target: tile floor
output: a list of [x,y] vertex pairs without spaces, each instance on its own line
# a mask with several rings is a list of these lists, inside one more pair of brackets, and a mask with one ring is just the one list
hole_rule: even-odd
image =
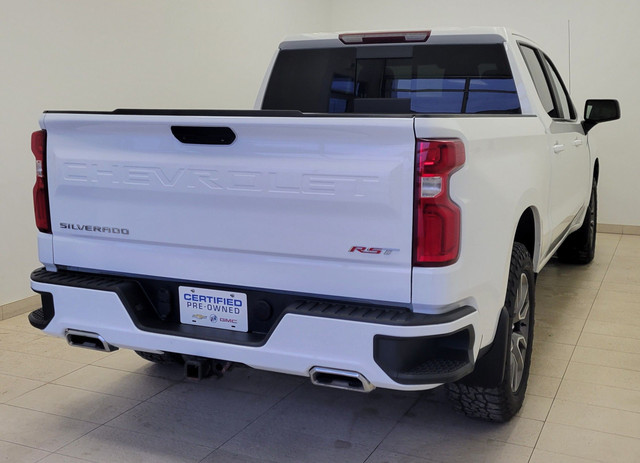
[[64,341],[40,335],[21,315],[0,322],[0,461],[56,463],[65,462],[360,462],[375,463],[478,462],[539,463],[599,461],[604,462],[640,462],[640,236],[599,234],[596,260],[587,267],[571,267],[552,262],[538,278],[536,336],[529,388],[523,411],[508,424],[493,424],[468,419],[451,411],[442,388],[421,393],[403,393],[379,389],[367,395],[314,387],[305,379],[236,367],[222,379],[209,379],[196,383],[182,381],[182,368],[149,364],[128,350],[107,354],[68,347]]

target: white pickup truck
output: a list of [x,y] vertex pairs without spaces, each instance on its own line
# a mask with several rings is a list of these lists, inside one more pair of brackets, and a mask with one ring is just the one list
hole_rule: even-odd
[[532,350],[536,275],[553,255],[581,265],[592,261],[595,244],[598,159],[589,148],[587,132],[597,123],[620,118],[616,100],[588,100],[581,121],[552,61],[532,41],[498,27],[401,32],[303,35],[282,42],[252,111],[174,110],[118,110],[111,112],[45,112],[31,141],[38,171],[34,196],[41,268],[31,275],[32,289],[42,295],[42,308],[29,314],[33,326],[78,346],[103,350],[134,349],[147,360],[183,362],[188,377],[202,377],[215,359],[306,377],[316,384],[366,392],[376,387],[400,390],[424,390],[446,383],[456,408],[471,416],[504,422],[517,412],[524,398]]

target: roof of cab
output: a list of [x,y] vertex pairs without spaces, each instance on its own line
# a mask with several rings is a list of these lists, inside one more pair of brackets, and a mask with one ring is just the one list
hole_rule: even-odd
[[[480,43],[500,43],[508,41],[513,32],[504,27],[430,28],[422,29],[410,29],[405,32],[414,32],[418,30],[429,32],[429,36],[425,43],[432,44]],[[305,34],[288,37],[280,44],[280,49],[311,48],[323,48],[330,47],[353,46],[343,43],[340,39],[341,34],[376,34],[392,32],[396,32],[400,35],[406,31],[351,31],[343,33],[317,33]],[[421,42],[406,42],[409,43],[419,44]],[[392,45],[401,45],[402,43],[389,44]]]

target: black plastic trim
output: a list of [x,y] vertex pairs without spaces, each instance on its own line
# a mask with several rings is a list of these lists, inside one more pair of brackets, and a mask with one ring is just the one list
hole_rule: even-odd
[[74,114],[97,115],[129,115],[152,116],[206,116],[229,117],[300,117],[304,114],[296,110],[219,110],[197,109],[117,109],[112,111],[85,111],[63,110],[47,110],[44,114]]
[[172,126],[171,131],[176,139],[185,144],[223,145],[230,145],[235,141],[236,137],[235,133],[228,127],[185,126]]
[[504,378],[507,357],[509,349],[509,323],[510,319],[507,307],[502,307],[500,314],[498,324],[493,343],[481,349],[473,372],[462,379],[462,383],[469,386],[493,388],[499,386],[502,382]]
[[38,292],[41,297],[42,307],[30,313],[28,317],[29,323],[35,328],[42,330],[46,328],[55,315],[53,295],[48,292]]
[[[173,310],[168,315],[157,308],[158,301],[152,295],[159,289],[168,288],[171,293],[177,294],[177,286],[184,285],[215,289],[231,288],[203,283],[108,276],[66,271],[50,272],[43,268],[32,272],[31,279],[35,282],[112,292],[116,293],[136,326],[142,331],[257,347],[264,345],[286,314],[322,317],[393,326],[409,326],[432,325],[450,323],[476,312],[472,307],[464,306],[443,314],[427,314],[415,313],[404,307],[359,303],[343,303],[301,296],[296,294],[266,291],[234,287],[233,290],[245,292],[248,298],[250,314],[249,332],[230,331],[184,324],[180,323],[178,310]],[[265,313],[263,301],[269,301],[272,310],[266,311],[268,321],[263,321],[259,316]],[[260,312],[251,318],[253,307],[259,307]]]
[[286,308],[288,313],[294,313],[302,315],[307,315],[389,325],[398,326],[423,326],[450,323],[473,313],[476,310],[469,306],[464,306],[442,314],[423,314],[395,308],[374,307],[340,304],[328,302],[306,301],[298,301]]
[[459,114],[446,113],[438,114],[427,114],[415,113],[393,114],[349,113],[320,113],[302,112],[295,110],[182,110],[170,109],[164,110],[142,109],[117,109],[113,111],[84,111],[62,110],[48,110],[43,112],[47,114],[67,114],[92,115],[172,116],[194,116],[217,117],[282,117],[337,118],[501,118],[538,117],[534,114],[519,114],[503,113],[499,114],[487,113]]
[[474,367],[473,357],[474,333],[473,327],[470,325],[456,332],[439,335],[419,337],[397,337],[381,335],[374,336],[374,360],[389,377],[400,384],[426,384],[455,382],[472,372]]

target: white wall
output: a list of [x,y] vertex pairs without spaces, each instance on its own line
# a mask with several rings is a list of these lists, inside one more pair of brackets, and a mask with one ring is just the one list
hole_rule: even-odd
[[183,1],[161,0],[0,0],[0,231],[0,305],[29,296],[28,275],[38,266],[31,194],[34,178],[34,162],[29,143],[31,132],[38,129],[38,118],[45,109],[111,110],[120,107],[165,108],[252,108],[265,70],[280,40],[286,35],[325,29],[329,11],[324,2],[316,0],[188,0]]
[[439,25],[508,25],[537,41],[550,55],[565,77],[571,72],[570,84],[576,105],[581,108],[586,97],[617,98],[622,102],[623,120],[599,126],[591,133],[601,152],[600,223],[640,225],[640,183],[635,179],[640,169],[640,158],[632,147],[632,127],[640,123],[640,97],[633,87],[640,72],[639,38],[635,26],[640,14],[640,3],[623,0],[540,0],[536,2],[519,0],[313,0],[83,0],[0,0],[0,231],[0,305],[29,296],[28,275],[37,264],[31,194],[34,177],[33,158],[29,149],[29,134],[38,128],[37,119],[44,109],[110,110],[119,107],[173,108],[251,108],[263,74],[280,39],[289,34],[312,31],[422,28]]

